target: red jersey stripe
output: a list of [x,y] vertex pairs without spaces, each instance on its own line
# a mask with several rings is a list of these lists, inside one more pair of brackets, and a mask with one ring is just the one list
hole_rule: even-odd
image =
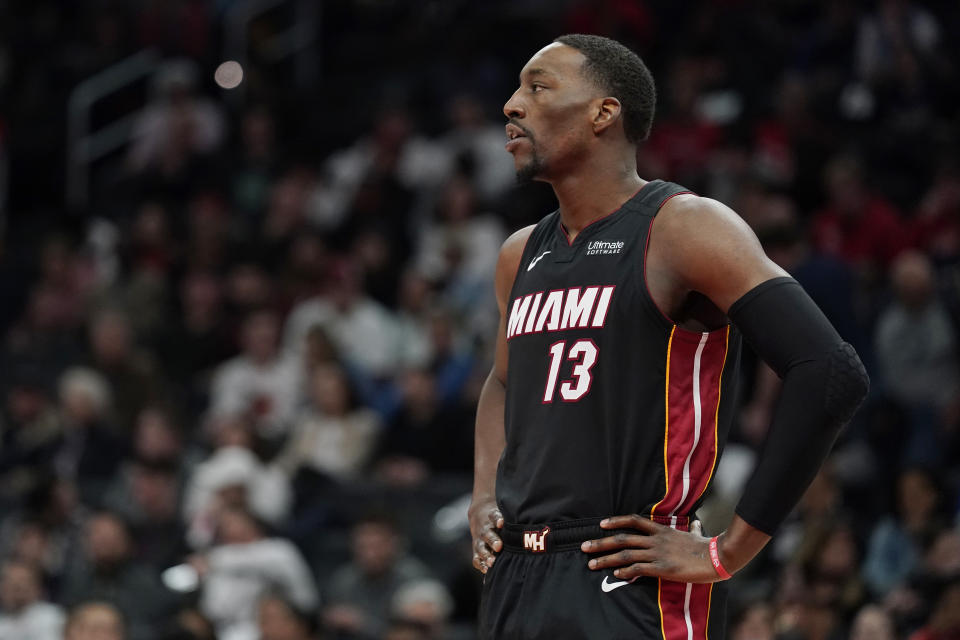
[[659,578],[658,601],[661,618],[661,631],[663,640],[706,640],[707,636],[712,590],[712,584],[700,584],[676,582]]
[[662,516],[685,515],[705,490],[713,471],[717,455],[717,421],[720,397],[720,386],[728,345],[729,327],[708,333],[678,332],[675,327],[668,342],[664,447],[665,495],[651,510],[651,514]]

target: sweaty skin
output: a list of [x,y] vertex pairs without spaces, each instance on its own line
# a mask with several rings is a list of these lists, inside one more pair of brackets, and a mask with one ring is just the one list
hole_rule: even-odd
[[[605,95],[582,71],[585,58],[577,49],[553,42],[533,56],[520,73],[520,86],[505,105],[507,149],[514,157],[517,174],[550,183],[558,199],[561,219],[570,241],[590,223],[618,208],[647,183],[637,175],[636,146],[625,138],[619,100]],[[741,218],[720,202],[692,195],[679,195],[667,202],[654,220],[646,264],[647,283],[654,302],[683,328],[702,330],[719,326],[731,304],[762,282],[787,274],[765,256],[755,235]],[[469,514],[474,551],[473,565],[485,574],[503,546],[498,531],[504,523],[495,501],[496,466],[504,446],[504,398],[508,364],[505,327],[508,299],[531,226],[514,233],[502,246],[495,277],[496,295],[501,316],[494,365],[480,396],[476,426],[475,484]],[[626,579],[644,575],[685,582],[713,582],[719,578],[709,558],[708,543],[696,522],[689,532],[678,531],[635,514],[612,515],[600,524],[605,529],[636,529],[636,535],[621,534],[582,543],[584,553],[604,554],[589,560],[590,569],[616,568],[615,576]],[[771,537],[736,516],[720,538],[718,548],[721,562],[730,574],[741,568],[760,551]]]

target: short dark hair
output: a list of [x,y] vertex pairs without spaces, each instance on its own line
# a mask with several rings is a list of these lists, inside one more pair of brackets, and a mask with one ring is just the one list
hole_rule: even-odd
[[584,68],[601,89],[621,101],[624,129],[627,140],[634,144],[646,139],[650,133],[656,104],[656,89],[652,74],[638,55],[619,42],[602,36],[579,34],[569,34],[557,38],[553,41],[577,49],[586,57]]

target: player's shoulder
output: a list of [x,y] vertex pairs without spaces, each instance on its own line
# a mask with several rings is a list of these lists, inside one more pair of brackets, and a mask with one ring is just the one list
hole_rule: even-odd
[[696,248],[704,243],[716,246],[729,243],[735,246],[741,242],[755,243],[756,238],[749,226],[733,209],[714,199],[690,193],[683,193],[670,198],[661,208],[655,221],[652,242],[663,241],[673,248],[691,247]]
[[536,225],[529,225],[514,232],[504,241],[501,247],[497,264],[495,278],[498,295],[508,293],[512,287],[527,243]]
[[[500,250],[500,263],[507,267],[511,266],[518,267],[526,245],[536,225],[529,225],[518,230],[511,234],[503,243]],[[513,271],[517,270],[514,267]]]
[[662,226],[695,227],[706,225],[731,225],[737,227],[746,226],[745,222],[733,209],[721,202],[711,198],[691,193],[680,193],[668,199],[663,205],[657,217]]

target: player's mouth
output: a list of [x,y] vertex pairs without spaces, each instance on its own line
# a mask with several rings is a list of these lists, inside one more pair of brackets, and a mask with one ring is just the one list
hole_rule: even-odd
[[524,129],[514,124],[507,124],[505,129],[508,140],[504,148],[511,153],[520,145],[522,140],[528,139],[528,136]]

